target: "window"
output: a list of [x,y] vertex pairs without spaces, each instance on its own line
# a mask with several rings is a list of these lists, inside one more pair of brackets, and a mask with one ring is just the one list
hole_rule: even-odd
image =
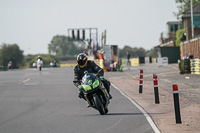
[[173,24],[171,24],[170,27],[170,32],[173,32],[174,30]]
[[193,20],[194,26],[196,28],[200,28],[200,16],[194,16],[193,18],[194,22]]
[[175,29],[175,33],[178,29],[178,25],[176,24],[174,25]]
[[178,28],[178,24],[170,24],[170,32],[176,32],[177,31],[179,27]]

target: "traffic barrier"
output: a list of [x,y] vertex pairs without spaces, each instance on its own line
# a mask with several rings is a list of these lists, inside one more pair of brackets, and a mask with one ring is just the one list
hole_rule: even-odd
[[131,66],[139,66],[139,58],[131,58]]
[[186,73],[190,73],[190,63],[189,59],[183,59],[185,60],[180,60],[179,65],[180,73],[182,74]]
[[126,59],[122,59],[122,62],[123,66],[127,66],[127,64],[128,60]]
[[157,58],[157,65],[160,66],[167,66],[168,64],[168,57],[163,57],[161,58]]
[[60,67],[74,67],[78,64],[60,64]]
[[140,74],[139,87],[139,93],[142,93],[143,85],[143,71],[144,70],[140,69]]
[[157,59],[156,58],[152,58],[152,63],[157,63]]
[[[144,64],[157,63],[157,59],[156,58],[146,57],[141,57],[137,58],[130,58],[130,62],[132,67],[137,66],[141,65],[139,64]],[[128,59],[124,58],[122,60],[123,67],[125,66],[129,66],[127,65],[128,63]],[[162,57],[164,58],[162,59],[165,64],[164,65],[167,63],[168,64],[168,58],[166,57]],[[165,60],[166,58],[167,58],[167,60]]]
[[145,57],[139,57],[139,64],[145,64]]
[[178,89],[178,85],[174,84],[176,85],[173,85],[173,91],[174,105],[175,112],[176,122],[177,123],[181,124],[182,123],[181,120],[180,110],[179,99]]
[[[130,58],[130,62],[131,64],[130,65],[134,67],[135,66],[139,66],[139,58]],[[123,67],[126,66],[128,66],[128,59],[123,58],[121,64],[122,62]]]
[[191,59],[190,62],[190,68],[191,74],[200,74],[200,59]]
[[145,64],[147,64],[152,63],[150,61],[150,57],[145,57],[144,60],[145,60]]
[[160,102],[159,103],[159,98],[158,85],[157,75],[155,74],[153,74],[154,90],[155,100],[155,104],[159,104]]

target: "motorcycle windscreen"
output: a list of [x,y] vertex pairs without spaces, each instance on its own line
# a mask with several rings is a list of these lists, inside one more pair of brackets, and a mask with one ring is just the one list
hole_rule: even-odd
[[85,75],[82,79],[82,84],[85,85],[92,85],[93,81],[94,83],[96,79],[95,80],[95,75],[91,73],[92,74]]

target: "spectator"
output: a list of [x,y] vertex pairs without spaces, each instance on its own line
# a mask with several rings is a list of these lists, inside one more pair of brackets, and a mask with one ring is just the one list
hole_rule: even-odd
[[127,51],[126,55],[127,53],[127,66],[131,66],[130,57],[131,56],[129,52]]
[[194,58],[193,57],[193,56],[190,52],[188,56],[189,60]]

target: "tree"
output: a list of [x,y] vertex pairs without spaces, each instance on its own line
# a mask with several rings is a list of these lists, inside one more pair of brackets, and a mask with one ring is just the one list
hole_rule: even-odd
[[140,47],[140,48],[135,47],[133,48],[129,46],[124,46],[124,48],[119,51],[119,57],[126,57],[126,52],[129,52],[132,58],[133,57],[145,57],[146,55],[146,50],[145,49]]
[[4,44],[1,46],[0,53],[0,58],[1,56],[0,64],[4,66],[4,67],[7,66],[8,62],[11,61],[12,61],[12,67],[14,68],[18,68],[23,65],[23,60],[24,56],[23,55],[23,51],[21,50],[20,49],[18,45],[16,44],[6,45],[8,44]]
[[138,57],[145,57],[146,56],[146,52],[144,48],[140,47],[141,48],[134,48],[133,51],[136,55]]
[[69,41],[68,37],[66,36],[60,35],[56,35],[58,36],[54,36],[51,42],[48,46],[49,55],[50,54],[54,54],[58,56],[65,56],[70,55],[72,56],[79,53],[83,51],[83,48],[81,47],[77,47],[74,42],[75,41]]
[[[44,66],[49,66],[51,62],[57,61],[55,62],[59,63],[59,61],[57,57],[53,55],[47,54],[40,54],[40,58],[41,56],[43,60],[43,66],[46,67]],[[27,64],[27,67],[31,68],[34,62],[35,63],[37,61],[38,55],[39,54],[35,55],[26,55],[25,58],[27,62],[26,66]]]
[[184,33],[186,33],[186,30],[184,29],[178,29],[180,30],[176,31],[176,47],[179,47],[181,42],[181,41],[185,41],[185,38]]
[[[190,0],[175,0],[176,3],[180,5],[177,6],[178,10],[178,13],[175,13],[176,17],[177,16],[181,13],[189,9],[190,9]],[[193,5],[197,3],[198,2],[200,2],[200,0],[192,0]]]
[[127,54],[128,51],[130,53],[131,57],[135,56],[135,52],[134,54],[132,47],[128,46],[124,46],[123,51],[122,51],[124,56],[127,57],[126,53]]
[[146,56],[149,57],[157,58],[158,56],[159,48],[155,47],[150,50],[146,52]]

